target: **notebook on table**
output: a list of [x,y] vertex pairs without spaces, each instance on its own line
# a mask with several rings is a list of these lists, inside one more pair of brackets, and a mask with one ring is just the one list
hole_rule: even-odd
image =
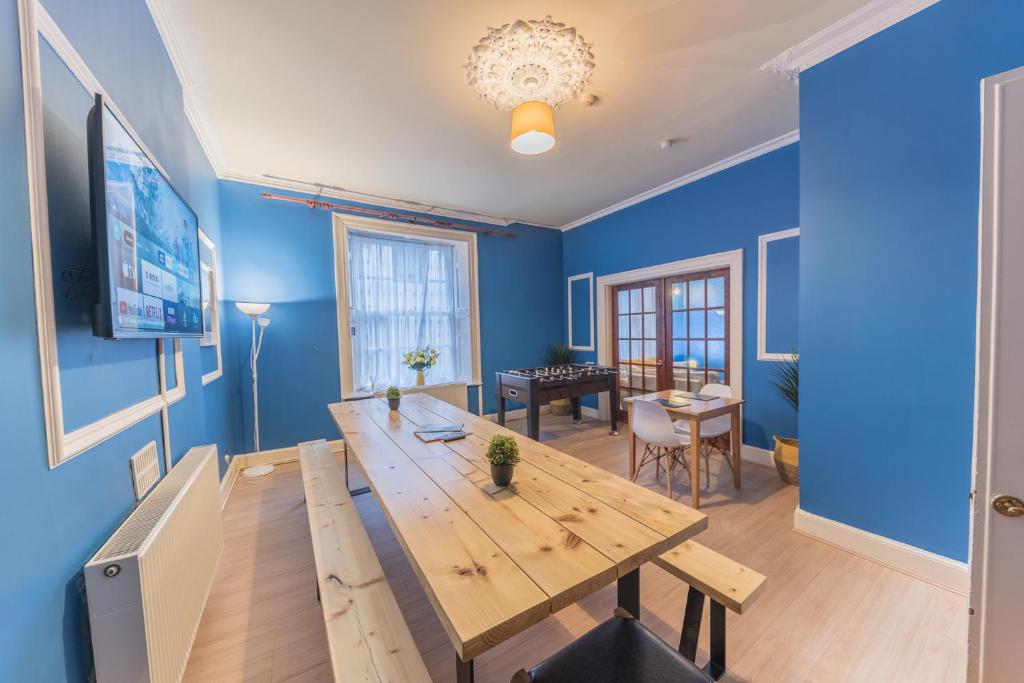
[[689,403],[685,403],[663,398],[656,398],[652,401],[665,407],[674,408],[680,408],[685,407],[689,405]]
[[430,443],[436,441],[442,441],[446,442],[458,440],[466,437],[467,433],[460,430],[454,431],[422,432],[415,432],[417,437],[425,443]]
[[721,397],[716,396],[689,392],[675,391],[673,393],[673,397],[690,399],[700,401],[711,401]]
[[457,424],[451,423],[434,423],[422,425],[415,430],[416,434],[425,433],[448,432],[454,432],[461,431],[464,425],[461,423]]

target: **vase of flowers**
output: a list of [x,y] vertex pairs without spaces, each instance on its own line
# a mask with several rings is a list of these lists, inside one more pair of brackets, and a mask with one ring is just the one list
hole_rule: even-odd
[[399,388],[395,386],[389,386],[386,392],[386,397],[391,411],[396,411],[399,409],[401,397],[401,392]]
[[493,483],[499,487],[506,487],[510,485],[515,465],[520,461],[518,445],[513,437],[505,435],[495,435],[489,440],[486,456],[489,462]]
[[434,347],[427,346],[426,347],[418,348],[404,354],[402,364],[407,366],[416,371],[416,386],[423,386],[425,383],[425,375],[436,363],[440,354]]

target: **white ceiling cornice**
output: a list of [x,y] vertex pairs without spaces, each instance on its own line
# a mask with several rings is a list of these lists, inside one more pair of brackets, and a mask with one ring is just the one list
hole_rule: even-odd
[[562,226],[564,232],[645,201],[683,186],[697,181],[788,145],[799,141],[799,129],[782,135],[750,148],[683,176],[636,195]]
[[935,0],[874,0],[861,8],[768,61],[761,67],[763,71],[779,74],[794,82],[798,81],[800,72],[817,64],[880,32],[939,1]]
[[548,229],[559,230],[558,226],[546,225],[535,222],[491,215],[470,210],[395,198],[349,190],[342,188],[306,181],[233,171],[225,171],[217,175],[220,179],[317,196],[356,202],[361,204],[471,221],[481,223],[506,227],[512,224],[517,224]]
[[226,170],[212,119],[205,109],[197,92],[197,82],[190,71],[186,55],[198,53],[181,13],[181,6],[173,0],[145,0],[182,88],[184,112],[216,176],[221,179],[363,203],[399,210],[427,213],[445,217],[506,226],[514,223],[557,230],[557,226],[545,225],[535,222],[487,214],[468,209],[432,204],[324,186],[315,183],[275,178],[270,176]]

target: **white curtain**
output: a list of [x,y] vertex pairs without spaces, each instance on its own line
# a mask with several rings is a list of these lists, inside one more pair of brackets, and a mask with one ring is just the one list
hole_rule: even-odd
[[428,373],[428,383],[433,384],[454,381],[460,376],[457,328],[457,303],[454,247],[450,245],[364,233],[352,232],[349,239],[351,313],[354,385],[357,390],[367,390],[372,383],[377,390],[392,385],[403,387],[415,384],[415,371],[401,364],[403,354],[416,348],[432,346],[440,352],[438,363]]

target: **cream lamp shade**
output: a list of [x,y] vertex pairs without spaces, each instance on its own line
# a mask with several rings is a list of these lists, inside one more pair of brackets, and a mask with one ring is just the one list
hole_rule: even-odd
[[555,142],[552,108],[547,103],[538,101],[528,101],[517,106],[512,110],[511,147],[515,152],[526,155],[541,154],[551,149]]
[[245,302],[236,302],[235,305],[240,311],[249,316],[254,318],[266,312],[270,308],[271,304],[267,303]]

